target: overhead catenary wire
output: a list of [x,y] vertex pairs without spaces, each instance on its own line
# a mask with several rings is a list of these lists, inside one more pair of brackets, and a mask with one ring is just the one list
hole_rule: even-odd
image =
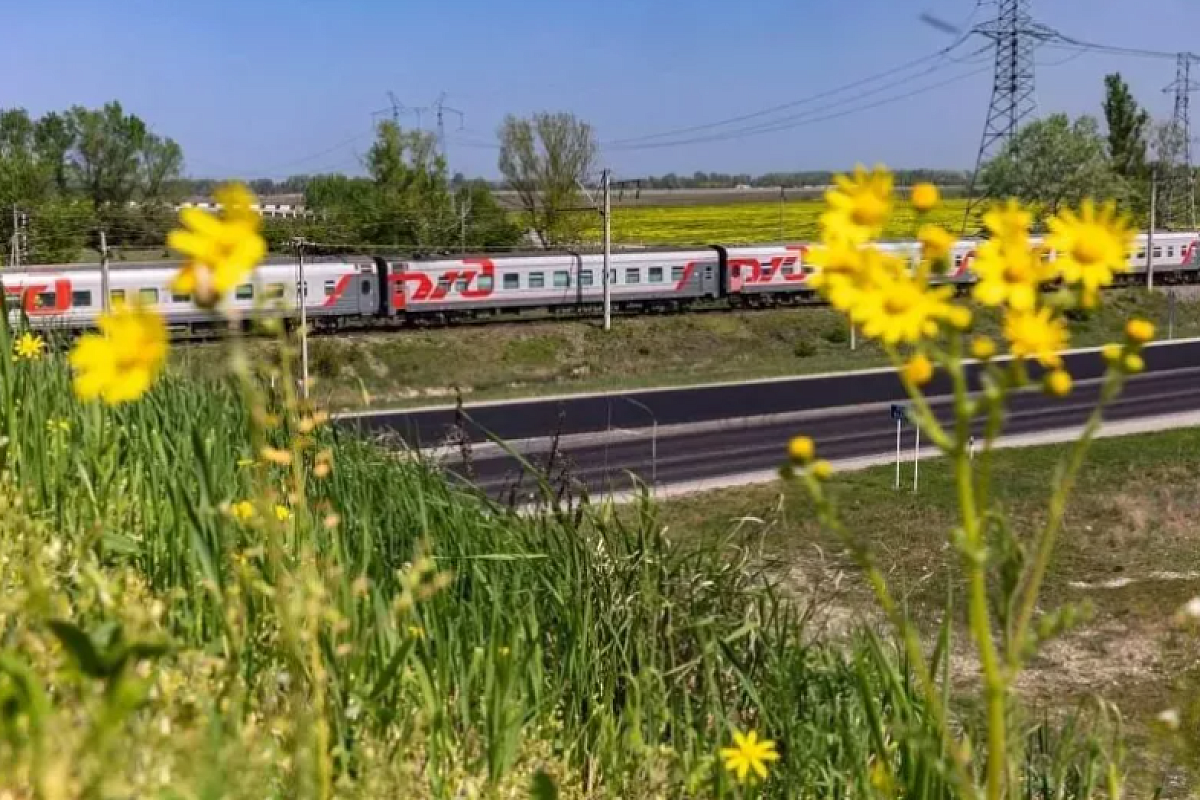
[[990,70],[991,65],[985,65],[977,68],[934,83],[919,87],[869,103],[863,104],[832,114],[821,114],[815,111],[816,116],[800,115],[796,117],[773,121],[748,128],[703,136],[682,139],[665,142],[655,142],[615,149],[626,150],[645,150],[721,141],[777,132],[848,116],[886,105],[902,101],[974,76]]
[[884,78],[889,78],[929,61],[943,58],[969,38],[968,33],[961,36],[951,44],[935,52],[875,74],[811,95],[743,114],[711,122],[667,130],[645,135],[615,139],[601,144],[605,147],[612,147],[672,137],[722,127],[763,117],[840,94],[860,87]]

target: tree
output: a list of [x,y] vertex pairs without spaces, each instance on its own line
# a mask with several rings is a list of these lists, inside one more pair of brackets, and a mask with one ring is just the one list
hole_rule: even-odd
[[370,209],[373,219],[368,229],[373,243],[415,247],[424,250],[441,248],[448,244],[454,225],[445,160],[438,152],[434,135],[420,131],[404,131],[392,121],[382,121],[378,127],[376,140],[365,158],[365,165],[374,183],[374,197]]
[[1146,152],[1146,134],[1150,115],[1141,108],[1131,94],[1128,86],[1119,73],[1105,75],[1106,95],[1102,106],[1108,130],[1108,151],[1114,172],[1129,181],[1141,181],[1145,174]]
[[498,166],[509,186],[518,196],[528,225],[545,246],[578,240],[586,222],[584,216],[573,211],[581,205],[579,184],[586,180],[594,165],[598,148],[592,127],[571,114],[541,112],[526,120],[509,115],[499,130],[501,146]]
[[454,204],[458,214],[459,226],[460,248],[470,250],[502,249],[517,245],[522,239],[523,233],[520,226],[515,223],[508,211],[499,204],[485,180],[466,181],[455,193]]
[[1085,197],[1125,200],[1126,186],[1114,173],[1097,121],[1085,115],[1072,122],[1065,114],[1056,114],[1029,124],[1019,130],[998,155],[983,166],[979,177],[992,197],[1014,197],[1038,210],[1041,214],[1052,215],[1065,205],[1078,205]]
[[176,143],[153,134],[141,119],[134,115],[126,115],[118,102],[110,102],[97,111],[74,106],[67,117],[75,139],[67,158],[73,181],[91,202],[97,215],[103,219],[116,209],[123,209],[132,201],[143,203],[158,203],[164,200],[165,193],[179,177],[183,163],[182,152]]

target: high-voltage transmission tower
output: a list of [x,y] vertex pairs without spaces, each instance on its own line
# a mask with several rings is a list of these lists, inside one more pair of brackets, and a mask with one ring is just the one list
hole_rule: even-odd
[[998,0],[996,17],[973,27],[972,31],[991,39],[995,45],[994,77],[990,103],[968,194],[968,203],[963,222],[964,233],[978,207],[989,198],[985,194],[976,195],[977,180],[981,166],[1012,139],[1021,123],[1036,110],[1033,50],[1035,43],[1058,37],[1057,31],[1034,21],[1030,12],[1031,0]]
[[1176,79],[1163,90],[1167,93],[1174,92],[1174,110],[1167,152],[1158,154],[1160,159],[1167,161],[1167,174],[1163,176],[1161,213],[1159,217],[1165,227],[1177,227],[1182,218],[1192,231],[1196,228],[1195,182],[1192,168],[1190,120],[1190,92],[1200,90],[1200,85],[1190,79],[1190,66],[1197,57],[1191,53],[1178,53]]
[[436,100],[432,103],[430,108],[436,112],[437,136],[438,145],[441,156],[447,161],[447,171],[448,169],[448,156],[446,144],[444,117],[446,113],[457,114],[459,121],[459,130],[463,128],[464,116],[463,112],[445,104],[446,93],[442,92]]

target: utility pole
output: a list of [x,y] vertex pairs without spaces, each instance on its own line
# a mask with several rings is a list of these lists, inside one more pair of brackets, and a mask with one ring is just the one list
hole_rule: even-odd
[[1154,232],[1156,223],[1158,174],[1156,166],[1152,171],[1150,201],[1150,215],[1147,233],[1145,257],[1146,261],[1146,270],[1147,290],[1153,290],[1153,248]]
[[611,330],[610,260],[611,254],[611,220],[610,187],[611,181],[610,170],[606,168],[602,173],[602,184],[603,250],[603,277],[602,281],[603,293],[603,328],[606,332]]
[[109,255],[105,231],[102,228],[99,232],[102,309],[106,313],[111,311],[111,298],[109,268]]
[[447,173],[449,170],[449,164],[444,125],[444,113],[448,112],[459,116],[459,130],[463,130],[464,116],[462,111],[445,105],[446,92],[442,92],[430,107],[436,112],[436,119],[438,142],[440,153],[446,164]]
[[1035,80],[1033,51],[1036,43],[1054,37],[1056,32],[1044,25],[1033,21],[1030,8],[1033,0],[997,0],[997,17],[975,27],[972,31],[991,39],[995,44],[995,54],[993,84],[988,112],[968,192],[968,201],[962,227],[964,234],[977,208],[988,199],[986,194],[976,195],[977,179],[982,165],[1012,139],[1022,122],[1035,112]]
[[784,214],[785,192],[783,185],[779,186],[779,239],[782,243],[784,239]]
[[299,322],[301,342],[301,397],[307,400],[309,391],[309,376],[307,315],[306,311],[307,301],[307,289],[305,275],[304,249],[306,242],[302,237],[298,237],[293,240],[297,255],[299,310]]
[[1165,177],[1163,205],[1166,228],[1175,229],[1181,228],[1176,212],[1176,205],[1182,197],[1185,207],[1188,230],[1196,230],[1195,181],[1192,170],[1190,131],[1190,94],[1200,89],[1200,85],[1190,79],[1190,66],[1196,56],[1189,52],[1182,52],[1177,55],[1177,72],[1175,80],[1163,89],[1164,93],[1174,93],[1174,105],[1172,122],[1173,132],[1178,138],[1177,147],[1173,146],[1170,153],[1170,171]]

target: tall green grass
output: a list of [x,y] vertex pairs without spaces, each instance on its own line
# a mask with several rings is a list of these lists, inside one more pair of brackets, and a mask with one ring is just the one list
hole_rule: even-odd
[[[815,642],[804,624],[805,602],[784,594],[755,556],[754,543],[733,536],[714,545],[675,545],[649,500],[620,515],[605,507],[547,507],[544,514],[517,514],[452,486],[428,466],[339,430],[319,429],[308,452],[331,447],[334,470],[323,480],[301,465],[248,464],[266,438],[281,448],[304,437],[297,413],[278,396],[258,406],[237,385],[168,377],[140,402],[114,409],[76,403],[61,356],[35,362],[0,361],[0,788],[35,797],[409,797],[518,796],[553,783],[564,796],[960,797],[907,669],[890,645],[865,635],[838,645]],[[1052,729],[1033,726],[1031,734],[1059,756],[1027,764],[1026,797],[1088,797],[1101,761],[1098,751],[1062,746]],[[735,726],[777,740],[783,757],[762,786],[737,787],[716,757]],[[259,522],[239,523],[227,508],[246,497],[257,502]],[[268,513],[277,503],[294,509],[294,517],[278,523]],[[263,428],[264,414],[282,421]]]

